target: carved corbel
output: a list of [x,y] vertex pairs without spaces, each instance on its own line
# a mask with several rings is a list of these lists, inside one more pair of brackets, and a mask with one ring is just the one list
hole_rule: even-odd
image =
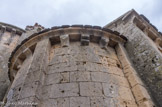
[[104,36],[102,36],[99,42],[100,47],[103,49],[107,49],[108,44],[109,42],[109,38]]
[[64,47],[68,47],[69,45],[69,35],[67,33],[66,35],[62,35],[60,36],[61,46]]
[[87,35],[82,34],[81,37],[81,45],[84,46],[88,46],[90,41],[90,39],[89,41],[90,37],[91,36]]

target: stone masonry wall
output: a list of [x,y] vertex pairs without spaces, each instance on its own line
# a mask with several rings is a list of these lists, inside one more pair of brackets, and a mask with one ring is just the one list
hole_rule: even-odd
[[[110,107],[121,106],[126,106],[137,107],[137,105],[131,90],[128,82],[124,75],[122,70],[121,65],[114,49],[110,47],[107,48],[107,50],[101,49],[99,45],[94,43],[90,43],[89,46],[81,46],[79,42],[73,42],[67,47],[63,47],[59,44],[51,47],[49,56],[44,54],[45,50],[47,46],[47,41],[40,41],[36,48],[33,55],[28,57],[24,62],[21,68],[15,78],[10,90],[7,98],[7,102],[17,101],[28,102],[33,102],[37,103],[41,107],[53,107],[51,106],[58,107],[106,107],[109,105]],[[43,65],[48,64],[44,58],[49,59],[47,70]],[[36,61],[38,62],[39,59],[39,63],[34,62]]]
[[[19,35],[15,35],[13,36],[11,42],[10,40],[11,34],[10,32],[5,31],[0,40],[0,101],[2,101],[8,87],[10,83],[8,76],[8,61],[10,54],[15,47],[19,38]],[[8,45],[9,40],[10,42],[9,44]]]
[[149,91],[157,105],[160,107],[160,105],[162,105],[162,83],[162,55],[160,51],[157,48],[154,42],[141,30],[135,25],[131,19],[127,22],[124,22],[120,21],[114,26],[112,25],[107,28],[117,31],[124,35],[128,38],[128,41],[126,45],[125,46],[130,58],[133,62],[133,64],[137,71],[140,76],[146,85],[149,90]]
[[49,107],[53,106],[58,107],[106,107],[109,105],[110,107],[121,106],[126,106],[137,107],[136,103],[129,86],[127,79],[125,78],[121,68],[120,69],[120,64],[114,49],[108,46],[108,52],[102,49],[96,44],[90,43],[90,46],[80,46],[80,42],[76,43],[71,43],[69,47],[62,47],[58,45],[53,46],[51,52],[51,60],[48,66],[48,69],[46,73],[45,79],[45,83],[43,89],[42,95],[44,95],[41,107]]

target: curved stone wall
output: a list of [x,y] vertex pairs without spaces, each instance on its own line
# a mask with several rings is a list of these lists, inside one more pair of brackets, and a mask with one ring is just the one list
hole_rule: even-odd
[[[138,107],[148,107],[143,102],[140,104],[141,100],[149,98],[147,91],[143,91],[144,89],[140,84],[141,84],[136,77],[136,74],[131,70],[129,68],[133,69],[126,59],[123,52],[121,46],[127,41],[123,36],[119,36],[119,34],[108,29],[102,29],[96,26],[95,27],[89,26],[63,26],[61,27],[53,27],[50,31],[49,29],[33,35],[28,38],[21,43],[13,52],[10,58],[9,63],[9,76],[12,83],[11,87],[6,100],[6,106],[10,106],[9,103],[16,102],[33,103],[41,107],[49,107],[53,106],[58,107],[100,107],[115,106],[136,107],[139,105],[142,105]],[[128,81],[133,78],[136,80]],[[130,79],[130,75],[134,75]]]

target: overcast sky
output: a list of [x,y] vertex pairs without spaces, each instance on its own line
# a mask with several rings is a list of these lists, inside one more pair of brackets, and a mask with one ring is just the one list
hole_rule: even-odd
[[45,27],[49,27],[68,24],[70,25],[73,24],[86,24],[103,26],[107,24],[133,8],[134,9],[140,14],[144,14],[150,21],[153,25],[155,25],[161,32],[162,30],[162,0],[0,0],[0,22],[3,22],[15,25],[24,29],[26,25],[34,25],[35,22],[37,22]]

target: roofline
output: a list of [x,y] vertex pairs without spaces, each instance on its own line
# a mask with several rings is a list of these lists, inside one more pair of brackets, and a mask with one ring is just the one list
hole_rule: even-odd
[[2,22],[0,22],[1,25],[8,26],[19,30],[23,32],[25,32],[25,30],[19,27],[15,26],[14,25]]
[[135,12],[137,15],[137,12],[133,9],[130,10],[119,17],[111,22],[105,25],[104,27],[110,26],[111,25],[115,22],[116,22],[121,19],[125,16],[129,16],[132,12]]

